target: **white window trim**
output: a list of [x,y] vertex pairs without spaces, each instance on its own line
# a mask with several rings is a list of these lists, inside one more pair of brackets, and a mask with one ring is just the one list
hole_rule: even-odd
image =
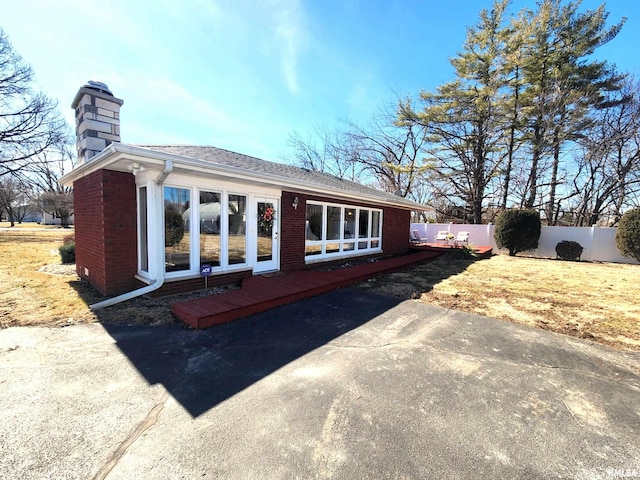
[[[166,265],[163,265],[164,270],[164,275],[167,280],[177,278],[189,277],[199,273],[199,239],[199,235],[194,235],[192,231],[194,223],[195,214],[197,209],[199,214],[199,209],[190,208],[189,217],[190,228],[189,233],[190,248],[189,255],[189,269],[173,271],[166,271]],[[167,184],[162,185],[161,194],[161,204],[163,227],[162,225],[163,237],[161,242],[164,250],[164,235],[165,229],[164,220],[165,216],[164,212],[165,206],[165,188],[171,188],[180,189],[189,191],[189,205],[194,205],[195,191],[198,190],[188,186],[177,184]],[[194,251],[197,251],[198,255],[197,262],[194,262]],[[196,268],[195,263],[198,263],[198,270],[196,273]]]
[[[220,266],[212,266],[212,272],[216,274],[232,273],[245,270],[250,267],[249,256],[250,243],[248,237],[247,227],[245,223],[245,259],[244,263],[230,264],[228,253],[229,213],[228,204],[230,195],[237,195],[245,198],[245,222],[249,219],[251,208],[251,194],[237,189],[218,188],[202,186],[191,186],[175,183],[167,183],[162,186],[161,193],[162,216],[164,220],[164,196],[165,188],[177,188],[189,191],[190,204],[196,208],[190,208],[190,268],[186,270],[172,271],[168,272],[164,269],[164,276],[167,281],[187,279],[200,276],[200,191],[219,193],[221,198],[220,261]],[[144,273],[139,270],[138,274],[144,278]]]
[[[383,210],[378,208],[364,207],[353,205],[328,202],[311,201],[307,201],[306,205],[314,205],[322,207],[322,238],[319,240],[306,240],[306,230],[305,231],[305,261],[307,264],[330,260],[333,259],[346,258],[382,252],[382,242]],[[328,207],[339,207],[341,211],[340,215],[342,228],[340,228],[340,238],[328,240],[326,224]],[[355,209],[355,221],[354,238],[344,238],[344,221],[345,213],[347,209]],[[365,210],[369,211],[368,218],[368,236],[360,238],[358,236],[359,231],[360,211]],[[373,224],[373,212],[379,212],[380,218],[377,235],[372,235],[371,231]],[[306,250],[308,246],[321,246],[321,253],[317,254],[307,255]],[[340,247],[338,251],[327,253],[327,244],[334,244],[338,243]],[[367,241],[367,248],[359,248],[359,243]],[[351,250],[345,250],[345,245],[352,245],[355,247]],[[378,241],[378,247],[371,247],[372,241]],[[306,229],[306,215],[305,216],[305,229]]]

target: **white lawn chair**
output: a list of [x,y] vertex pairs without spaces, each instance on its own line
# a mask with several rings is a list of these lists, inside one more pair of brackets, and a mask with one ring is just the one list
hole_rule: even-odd
[[422,243],[422,239],[418,230],[412,230],[410,236],[410,243],[417,244]]
[[447,231],[438,231],[437,235],[435,237],[435,242],[442,241],[448,244],[449,241],[451,237],[451,234]]
[[460,231],[454,239],[454,245],[457,246],[464,245],[462,244],[468,245],[469,241],[470,233],[466,231]]

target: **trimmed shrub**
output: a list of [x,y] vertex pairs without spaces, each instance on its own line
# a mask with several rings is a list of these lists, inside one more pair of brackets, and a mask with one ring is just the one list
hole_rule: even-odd
[[184,222],[181,214],[178,211],[166,209],[165,212],[165,245],[166,247],[178,245],[184,236]]
[[65,239],[65,243],[59,248],[59,252],[61,257],[61,262],[64,264],[71,264],[75,263],[75,241],[71,240],[72,241],[66,241]]
[[539,214],[532,210],[526,210],[512,209],[503,211],[498,217],[495,224],[494,238],[498,248],[505,248],[509,250],[509,255],[513,256],[520,252],[537,249],[539,239],[541,232],[541,222]]
[[557,244],[555,248],[557,257],[563,260],[567,260],[574,261],[579,260],[581,255],[583,251],[583,247],[577,242],[564,240]]
[[640,261],[640,208],[636,208],[625,213],[619,223],[615,239],[617,248],[623,256],[635,258],[636,260]]
[[465,259],[476,260],[479,258],[477,254],[473,244],[466,244],[447,250],[447,257],[456,260],[461,259]]

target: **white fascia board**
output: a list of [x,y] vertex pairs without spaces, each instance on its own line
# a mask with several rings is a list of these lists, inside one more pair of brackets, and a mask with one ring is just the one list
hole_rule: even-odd
[[298,180],[293,181],[286,177],[265,173],[258,174],[242,168],[218,164],[183,156],[120,143],[112,143],[105,150],[60,179],[65,185],[94,171],[112,165],[120,160],[125,159],[142,163],[147,168],[154,166],[162,168],[166,161],[172,161],[174,165],[173,171],[198,172],[222,175],[232,180],[253,183],[264,184],[294,191],[303,192],[325,196],[336,196],[357,201],[368,201],[376,204],[387,205],[409,210],[417,210],[425,207],[388,200],[372,195],[367,195],[323,187],[315,183]]
[[[99,153],[88,160],[85,160],[83,164],[74,168],[72,171],[62,176],[58,182],[65,186],[71,187],[74,181],[85,176],[93,171],[104,168],[117,160],[109,161],[105,161],[108,157],[116,152],[115,145],[112,143]],[[96,167],[100,164],[98,169]]]

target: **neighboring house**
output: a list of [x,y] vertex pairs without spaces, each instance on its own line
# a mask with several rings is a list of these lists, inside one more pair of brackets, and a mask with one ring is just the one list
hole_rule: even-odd
[[90,82],[79,90],[72,105],[76,112],[78,164],[61,182],[73,186],[77,273],[105,295],[113,295],[143,287],[144,292],[162,288],[161,293],[172,293],[202,287],[201,266],[208,265],[209,284],[232,281],[247,275],[304,268],[314,264],[353,257],[399,254],[408,252],[411,211],[424,209],[421,205],[387,193],[323,173],[266,161],[214,147],[202,146],[145,146],[120,143],[119,111],[123,101],[114,97],[104,83]]
[[[57,215],[53,215],[50,213],[41,210],[40,216],[41,215],[39,222],[45,225],[61,225],[61,219]],[[72,213],[67,220],[67,225],[74,225],[74,217]],[[39,214],[35,214],[33,215],[37,215]]]

